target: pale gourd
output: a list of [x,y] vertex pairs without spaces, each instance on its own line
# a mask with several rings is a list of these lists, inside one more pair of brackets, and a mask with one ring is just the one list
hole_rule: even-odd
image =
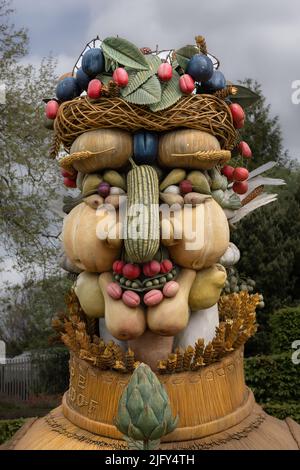
[[162,238],[162,244],[168,248],[169,254],[172,260],[182,267],[198,270],[208,267],[217,262],[227,249],[229,244],[229,228],[227,219],[221,207],[211,197],[193,208],[186,206],[180,211],[163,215],[161,220]]
[[[118,213],[111,212],[104,209],[99,209],[96,211],[83,202],[73,209],[66,217],[64,221],[62,236],[65,253],[72,263],[82,270],[99,273],[111,270],[113,262],[120,256],[122,246],[122,242],[119,237],[118,222]],[[107,234],[105,239],[99,239],[99,228],[103,227],[104,235],[107,228]]]
[[103,295],[98,282],[99,276],[98,274],[86,272],[82,272],[78,277],[74,285],[75,293],[83,310],[88,317],[93,318],[97,318],[104,317],[105,308],[104,299]]
[[[85,173],[93,173],[105,168],[115,169],[124,166],[133,152],[133,142],[132,135],[126,131],[118,129],[98,129],[81,134],[74,142],[71,148],[69,157],[66,157],[65,162],[71,164],[78,171]],[[85,154],[84,152],[91,152],[91,155]],[[81,151],[82,155],[80,156]]]
[[238,248],[234,243],[230,242],[228,248],[221,258],[220,257],[219,263],[226,267],[229,267],[235,265],[240,259],[240,252]]
[[200,151],[220,151],[220,144],[216,137],[208,133],[202,131],[191,129],[180,129],[182,130],[171,131],[160,137],[159,144],[159,161],[160,165],[174,168],[209,169],[213,167],[216,163],[216,159],[210,159],[196,154]]
[[142,307],[131,308],[125,305],[122,300],[115,300],[110,297],[107,292],[107,287],[109,283],[114,282],[111,273],[102,273],[99,278],[99,284],[104,297],[105,307],[105,321],[108,331],[116,338],[123,341],[137,338],[143,334],[146,328],[146,323],[144,311]]
[[173,336],[177,334],[187,326],[189,319],[189,309],[188,300],[191,287],[196,277],[196,273],[194,270],[186,269],[182,269],[176,280],[179,284],[180,288],[176,296],[172,298],[166,298],[157,306],[148,308],[147,313],[147,323],[150,330],[155,333],[164,336]]
[[211,307],[217,303],[219,299],[220,295],[225,283],[227,276],[225,268],[219,264],[215,264],[208,268],[202,270],[198,272],[191,288],[189,296],[189,305],[192,311],[196,311],[206,309]]

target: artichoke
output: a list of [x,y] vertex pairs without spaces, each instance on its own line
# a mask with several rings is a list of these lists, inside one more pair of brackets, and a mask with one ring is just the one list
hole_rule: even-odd
[[126,436],[135,441],[144,441],[144,443],[151,441],[157,441],[163,436],[173,431],[177,427],[178,417],[174,418],[171,411],[169,398],[164,387],[159,381],[157,377],[146,364],[140,364],[134,372],[130,381],[123,393],[120,400],[118,408],[118,414],[115,423],[116,427]]

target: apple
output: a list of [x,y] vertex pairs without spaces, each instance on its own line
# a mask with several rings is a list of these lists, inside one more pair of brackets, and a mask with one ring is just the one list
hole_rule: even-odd
[[233,175],[235,168],[229,165],[225,165],[222,169],[221,172],[228,180],[229,181],[233,181]]
[[233,176],[233,180],[237,182],[241,182],[247,180],[249,176],[249,172],[246,168],[240,167],[238,167],[234,169]]
[[94,99],[99,99],[101,95],[102,87],[102,83],[101,81],[97,79],[94,79],[89,82],[87,93],[89,98]]
[[140,276],[141,272],[141,270],[139,266],[135,264],[133,264],[129,263],[124,265],[122,272],[123,276],[130,280],[134,280],[138,278]]
[[185,74],[180,77],[179,82],[180,89],[183,93],[187,94],[191,94],[193,92],[195,88],[195,84],[193,79],[190,75],[186,74]]
[[233,185],[233,191],[236,193],[241,195],[246,193],[248,190],[248,185],[247,181],[242,181],[238,182],[235,182]]
[[168,63],[163,63],[159,66],[158,70],[157,75],[158,73],[158,78],[162,81],[170,81],[173,75],[173,70],[172,66]]
[[120,67],[116,69],[113,74],[113,80],[119,87],[123,87],[127,86],[129,81],[129,77],[127,72],[124,68]]
[[117,274],[122,274],[124,266],[125,266],[125,264],[122,260],[118,260],[113,263],[113,271]]
[[46,108],[46,117],[49,119],[54,120],[56,117],[59,109],[59,105],[57,101],[55,100],[51,100],[47,103]]
[[77,187],[76,182],[74,179],[66,178],[64,178],[64,185],[69,188],[75,188]]
[[152,261],[147,263],[146,262],[143,266],[143,272],[146,277],[153,277],[160,273],[161,267],[159,262],[155,260]]
[[187,194],[193,191],[193,187],[192,183],[188,180],[183,180],[182,182],[181,180],[179,187],[181,194]]
[[231,103],[229,107],[232,115],[233,121],[235,128],[239,129],[243,127],[245,118],[245,113],[242,107],[237,103]]
[[187,68],[187,73],[196,81],[201,82],[205,82],[209,80],[213,75],[214,69],[213,64],[211,60],[207,55],[203,54],[196,54],[189,60]]
[[162,261],[160,265],[160,271],[162,274],[166,274],[170,272],[173,268],[173,264],[170,260],[166,259]]
[[241,141],[238,146],[238,151],[241,156],[247,158],[251,158],[252,156],[252,152],[250,147],[245,141]]

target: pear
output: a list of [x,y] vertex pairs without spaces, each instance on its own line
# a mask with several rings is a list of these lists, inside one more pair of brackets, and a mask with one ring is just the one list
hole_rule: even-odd
[[219,264],[215,264],[210,267],[202,270],[198,272],[189,294],[189,305],[192,311],[196,311],[210,308],[218,302],[221,292],[225,284],[227,278],[227,274],[225,268]]
[[87,316],[91,318],[99,318],[104,316],[105,309],[104,298],[98,282],[99,274],[92,273],[86,272],[82,272],[78,277],[75,283],[74,288],[75,292],[77,296],[81,306]]

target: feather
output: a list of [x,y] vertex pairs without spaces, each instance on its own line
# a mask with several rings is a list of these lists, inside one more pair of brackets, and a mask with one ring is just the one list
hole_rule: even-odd
[[233,224],[239,221],[244,217],[258,208],[273,202],[277,200],[277,194],[271,194],[263,193],[249,203],[244,206],[240,209],[236,211],[233,212],[235,212],[233,217],[228,220]]

